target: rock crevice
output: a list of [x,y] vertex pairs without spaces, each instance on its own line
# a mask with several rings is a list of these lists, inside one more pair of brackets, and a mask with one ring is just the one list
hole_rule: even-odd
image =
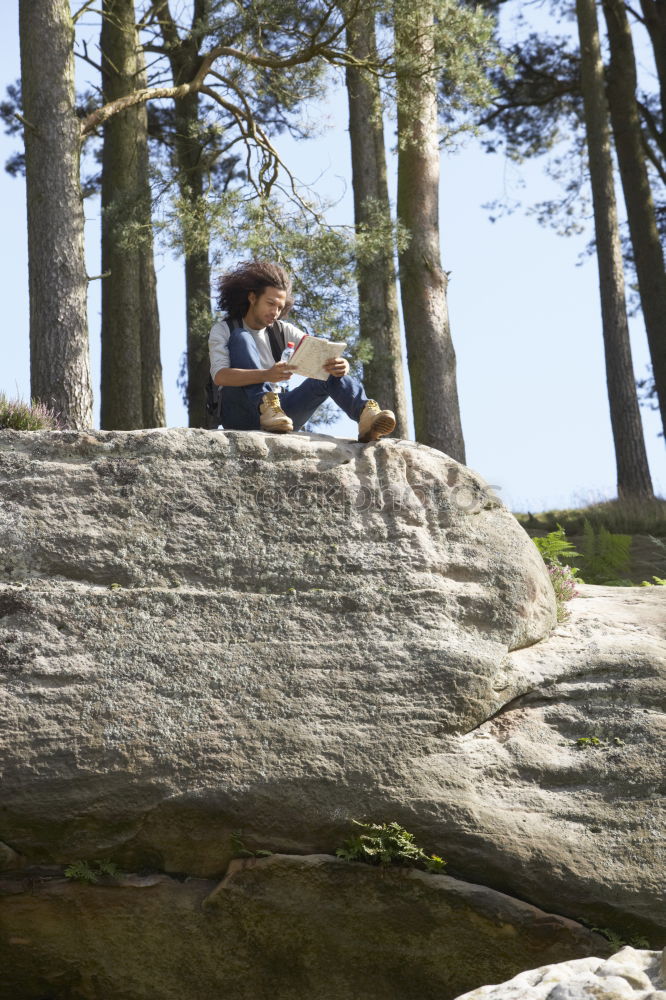
[[83,884],[42,872],[0,879],[0,1000],[35,1000],[46,995],[57,1000],[107,1000],[129,996],[136,1000],[198,1000],[209,995],[247,1000],[282,997],[324,1000],[362,996],[365,1000],[447,1000],[491,977],[509,976],[538,959],[555,962],[610,952],[606,939],[574,922],[543,911],[483,887],[408,869],[379,870],[324,855],[300,857],[280,856],[232,863],[223,881],[189,878],[176,880],[163,875],[124,875],[114,884]]

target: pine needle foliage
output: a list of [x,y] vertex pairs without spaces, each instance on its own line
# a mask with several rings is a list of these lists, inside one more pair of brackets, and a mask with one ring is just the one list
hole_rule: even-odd
[[[321,206],[286,204],[275,198],[245,200],[238,192],[228,192],[225,196],[200,204],[197,211],[206,211],[206,226],[211,235],[214,271],[219,274],[243,259],[259,258],[273,260],[285,266],[293,278],[296,304],[287,319],[317,335],[346,341],[353,347],[357,334],[357,305],[354,266],[354,242],[352,228],[339,228],[322,224]],[[181,219],[189,207],[179,201],[175,212]],[[197,227],[181,226],[180,235]]]
[[[495,81],[498,75],[508,76],[512,75],[512,60],[496,40],[496,17],[485,6],[461,3],[456,0],[431,0],[425,11],[422,0],[392,0],[378,5],[389,24],[400,23],[400,31],[404,37],[411,35],[416,42],[410,49],[388,54],[385,92],[392,100],[395,81],[397,77],[417,79],[423,75],[423,66],[416,41],[422,41],[423,31],[427,30],[432,51],[429,71],[437,87],[441,130],[441,143],[452,149],[464,134],[478,132],[476,121],[481,109],[489,106],[498,93]],[[410,142],[410,136],[404,132],[399,139],[400,143]]]

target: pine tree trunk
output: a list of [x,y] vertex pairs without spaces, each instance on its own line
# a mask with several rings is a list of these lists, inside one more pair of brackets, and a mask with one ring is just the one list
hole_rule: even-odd
[[[143,427],[166,427],[166,414],[161,360],[160,327],[152,225],[152,194],[150,184],[150,158],[148,146],[147,110],[137,141],[137,158],[141,164],[138,204],[143,207],[142,218],[145,236],[139,255],[140,274],[139,279],[142,310],[141,324],[142,396]],[[144,53],[137,36],[137,64],[138,68],[136,86],[140,88],[148,85]]]
[[[209,374],[208,335],[212,320],[211,313],[210,264],[207,250],[194,250],[187,248],[185,254],[185,281],[187,336],[187,399],[189,427],[209,427],[205,404],[205,388]],[[183,199],[194,211],[204,192],[204,177],[202,171],[202,146],[195,136],[199,123],[199,94],[192,94],[177,102],[176,113],[176,128],[177,132],[176,149],[180,191]],[[201,246],[203,221],[199,219],[197,224],[196,243]],[[186,247],[189,242],[186,225],[184,234]]]
[[459,462],[466,462],[457,390],[455,354],[450,333],[447,299],[447,276],[441,266],[438,216],[440,165],[437,112],[437,78],[434,72],[433,9],[429,0],[415,5],[399,0],[395,5],[395,38],[398,63],[398,217],[410,236],[409,245],[399,255],[401,294],[412,396],[416,440],[443,451]]
[[73,41],[74,35],[69,0],[20,0],[19,9],[23,111],[26,121],[25,140],[30,312],[31,396],[56,409],[72,429],[92,426],[92,403],[87,320],[87,281],[83,236],[84,222],[79,173],[80,145],[79,121],[75,112]]
[[[394,246],[392,240],[370,260],[361,260],[358,265],[359,320],[360,336],[372,345],[372,359],[364,364],[364,385],[369,396],[378,400],[381,406],[391,408],[396,416],[396,436],[403,439],[408,437],[408,420],[403,371],[394,261]],[[391,215],[388,186],[381,97],[377,77],[349,65],[346,69],[355,217],[356,230],[371,229],[376,220],[384,221],[388,231]],[[357,14],[347,31],[347,48],[359,61],[376,56],[374,11],[369,4]]]
[[640,4],[645,24],[651,41],[659,83],[662,123],[661,121],[662,131],[666,131],[666,0],[641,0]]
[[607,381],[611,421],[615,447],[618,491],[620,497],[651,498],[653,494],[633,371],[625,301],[623,268],[618,226],[610,145],[610,135],[595,0],[577,0],[576,4],[581,54],[581,78],[594,212]]
[[[187,223],[184,227],[187,343],[186,362],[186,390],[189,426],[208,427],[208,420],[205,405],[205,388],[209,373],[208,345],[207,340],[212,320],[211,311],[211,282],[207,234],[201,232],[203,223],[200,219],[197,224],[196,243],[200,249],[204,242],[207,248],[194,250],[188,247]],[[195,93],[175,102],[176,141],[175,145],[180,193],[185,204],[195,213],[204,191],[204,175],[203,148],[197,137],[199,125],[199,95]],[[203,27],[210,13],[210,0],[194,0],[192,12],[192,30],[181,40],[167,0],[162,0],[156,10],[171,68],[174,86],[193,79],[202,60],[199,50]]]
[[[107,429],[130,429],[165,425],[159,344],[159,324],[153,256],[151,202],[148,174],[147,113],[145,104],[139,104],[117,114],[105,123],[102,165],[102,270],[105,275],[102,287],[102,376],[101,427]],[[145,85],[145,66],[135,27],[134,0],[104,0],[101,40],[104,101],[112,101]]]
[[607,76],[607,90],[612,128],[627,212],[643,314],[646,329],[663,429],[666,437],[666,270],[643,148],[639,114],[636,102],[636,70],[631,31],[623,0],[604,0],[603,4],[610,48],[610,60]]

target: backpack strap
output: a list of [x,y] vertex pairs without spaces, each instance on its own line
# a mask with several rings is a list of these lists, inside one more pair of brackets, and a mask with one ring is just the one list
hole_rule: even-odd
[[276,362],[280,361],[281,356],[286,346],[286,335],[283,323],[278,320],[266,328],[273,357]]
[[[221,405],[222,401],[221,392],[221,388],[214,383],[211,375],[209,374],[205,390],[206,398],[206,408],[208,427],[210,429],[217,429],[221,421]],[[230,333],[234,330],[242,327],[242,323],[235,319],[231,319],[227,318],[226,321],[229,327]]]
[[[206,409],[208,417],[209,429],[217,428],[221,421],[221,396],[220,387],[214,384],[212,378],[209,374],[206,390]],[[277,320],[274,324],[266,328],[272,355],[276,363],[279,361],[287,343],[285,329],[281,321]],[[242,323],[235,319],[226,319],[231,334],[236,329],[242,329]]]

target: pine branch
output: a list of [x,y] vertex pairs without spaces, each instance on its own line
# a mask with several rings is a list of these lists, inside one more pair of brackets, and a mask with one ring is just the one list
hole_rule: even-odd
[[251,181],[258,194],[267,196],[276,180],[280,166],[288,173],[287,169],[267,136],[257,123],[244,97],[240,95],[244,108],[239,107],[221,96],[217,91],[207,85],[201,85],[200,92],[208,96],[230,113],[235,119],[244,138],[252,142],[248,151],[248,175],[251,179],[251,156],[252,148],[261,150],[263,155],[258,184]]
[[96,110],[81,121],[81,137],[84,138],[92,132],[100,125],[119,112],[149,100],[160,98],[181,98],[199,88],[193,84],[185,84],[175,87],[165,87],[145,88],[111,102]]
[[101,74],[103,73],[102,66],[94,61],[88,54],[87,40],[83,40],[83,55],[79,52],[75,51],[73,55],[90,65]]
[[[286,57],[259,55],[230,46],[218,45],[202,56],[196,73],[191,81],[177,86],[144,88],[107,104],[88,115],[81,123],[81,136],[85,137],[111,117],[121,111],[140,103],[160,98],[181,99],[194,92],[206,92],[218,103],[222,103],[220,96],[214,91],[204,87],[204,82],[214,63],[219,57],[230,57],[248,65],[271,69],[286,69],[305,64],[321,57],[332,64],[364,66],[364,62],[353,57],[343,49],[338,49],[331,45],[344,29],[356,12],[361,0],[355,0],[351,14],[346,15],[325,42],[314,41],[336,8],[334,3],[330,4],[322,23],[311,37],[310,45]],[[182,46],[178,30],[169,8],[168,0],[160,0],[153,8],[158,17],[167,49]],[[145,47],[149,51],[165,51],[149,45]]]
[[637,100],[637,105],[649,132],[659,147],[663,156],[666,157],[666,133],[661,130],[654,115],[648,106],[643,102]]
[[631,6],[629,3],[625,3],[625,7],[628,13],[632,15],[636,21],[646,26],[646,19],[633,8]]
[[13,117],[17,119],[23,126],[29,129],[35,133],[35,134],[39,134],[37,128],[30,122],[19,112],[15,112]]
[[167,48],[176,49],[181,43],[181,41],[176,23],[170,11],[168,0],[158,0],[153,4],[154,14],[157,20],[162,37]]
[[205,78],[217,56],[217,49],[213,50],[202,58],[198,71],[191,82],[172,87],[162,87],[144,88],[133,93],[112,101],[88,115],[81,123],[81,136],[84,137],[111,117],[121,111],[141,103],[159,98],[169,98],[180,99],[190,94],[201,90]]
[[499,116],[508,111],[529,107],[536,107],[547,106],[551,101],[574,93],[573,88],[563,83],[559,88],[554,88],[549,94],[542,97],[517,98],[513,100],[506,100],[499,104],[495,103],[494,109],[478,120],[478,124],[486,126],[490,124]]
[[136,27],[138,32],[149,26],[152,22],[156,15],[156,10],[159,6],[162,0],[153,0],[148,6],[144,15],[137,23]]
[[647,159],[650,161],[657,172],[662,182],[666,185],[666,169],[662,161],[657,155],[650,144],[646,136],[641,134],[643,149]]
[[[75,24],[79,18],[87,11],[91,8],[93,4],[97,0],[87,0],[82,6],[72,17],[72,23]],[[101,13],[101,11],[96,11],[96,13]]]

